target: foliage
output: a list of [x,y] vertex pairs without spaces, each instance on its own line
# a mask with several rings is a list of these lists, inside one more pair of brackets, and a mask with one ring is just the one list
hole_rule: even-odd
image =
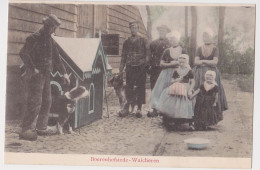
[[182,48],[185,52],[186,53],[188,54],[190,42],[190,37],[185,38],[185,37],[182,36],[179,41],[179,43]]
[[246,92],[254,92],[254,81],[253,74],[249,75],[240,75],[238,79],[236,80],[237,82],[238,87],[243,91]]
[[165,10],[165,7],[163,6],[149,6],[151,13],[151,21],[152,23],[160,17]]
[[233,74],[223,73],[222,76],[223,79],[233,80],[237,83],[238,87],[242,90],[240,91],[248,92],[252,92],[250,93],[254,92],[254,75],[252,74]]
[[235,34],[232,34],[232,30],[226,32],[226,35],[223,44],[219,45],[220,54],[219,65],[220,70],[224,73],[235,74],[253,74],[254,70],[254,49],[250,48],[249,48],[245,51],[239,51],[238,44],[235,44]]
[[[236,32],[235,28],[231,28],[233,29],[226,30],[225,37],[223,44],[219,45],[219,48],[220,54],[218,67],[222,73],[237,74],[247,74],[252,75],[254,72],[254,63],[255,57],[254,50],[253,48],[249,48],[245,51],[241,51],[239,50],[239,46],[241,46],[241,41],[235,42],[236,38]],[[180,40],[180,45],[189,56],[191,56],[190,53],[190,37],[184,38],[186,37],[181,37]],[[192,65],[194,59],[190,58],[190,64]],[[217,42],[217,37],[218,36],[214,37],[214,42]]]

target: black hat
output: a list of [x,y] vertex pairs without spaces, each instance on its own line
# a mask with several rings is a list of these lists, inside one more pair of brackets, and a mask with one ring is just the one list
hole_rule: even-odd
[[61,21],[56,15],[52,14],[50,14],[50,15],[44,18],[43,19],[43,24],[45,25],[60,26],[61,25]]

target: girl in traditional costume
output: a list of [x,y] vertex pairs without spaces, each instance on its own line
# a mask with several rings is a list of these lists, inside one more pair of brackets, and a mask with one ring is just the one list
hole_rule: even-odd
[[215,80],[216,76],[216,72],[210,70],[205,73],[205,79],[204,83],[200,86],[200,88],[196,90],[192,96],[189,97],[193,98],[196,94],[197,95],[196,102],[194,111],[195,115],[194,118],[195,124],[195,128],[199,130],[207,130],[209,126],[215,125],[219,122],[217,114],[219,111],[219,107],[217,107],[218,97],[218,91],[219,89],[217,84]]

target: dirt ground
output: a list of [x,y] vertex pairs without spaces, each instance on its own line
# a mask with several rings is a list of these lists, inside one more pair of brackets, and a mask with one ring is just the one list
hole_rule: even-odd
[[[6,121],[5,150],[7,152],[58,153],[97,154],[129,155],[178,156],[199,156],[222,157],[251,157],[252,153],[252,121],[253,93],[242,92],[237,86],[235,81],[229,80],[223,80],[229,107],[229,110],[224,112],[224,120],[219,123],[214,130],[208,131],[197,131],[191,132],[187,131],[177,132],[169,132],[163,128],[161,117],[151,118],[146,117],[146,112],[149,108],[149,102],[144,106],[143,117],[139,119],[133,115],[123,118],[117,117],[117,111],[119,108],[117,99],[114,92],[108,97],[110,118],[107,118],[106,108],[104,108],[104,115],[102,119],[96,121],[91,124],[76,130],[74,134],[47,136],[43,137],[39,136],[37,141],[31,142],[29,141],[19,140],[20,122],[19,120]],[[200,137],[210,139],[210,144],[205,150],[188,150],[183,140],[192,137]],[[147,90],[147,101],[150,96],[150,90]]]

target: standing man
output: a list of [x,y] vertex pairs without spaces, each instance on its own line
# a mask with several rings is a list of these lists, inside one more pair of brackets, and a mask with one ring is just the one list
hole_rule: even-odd
[[47,126],[48,120],[48,116],[52,101],[51,94],[50,76],[54,66],[62,74],[64,75],[64,80],[68,85],[70,82],[69,77],[67,74],[63,64],[61,60],[57,46],[51,36],[54,33],[58,26],[60,26],[61,22],[55,15],[51,14],[43,19],[43,27],[38,31],[30,35],[26,40],[25,44],[20,52],[20,56],[24,63],[26,70],[25,76],[27,80],[28,89],[27,112],[24,117],[22,125],[22,130],[19,136],[20,139],[29,140],[33,141],[37,139],[37,135],[49,135],[55,133],[55,131],[51,131]]
[[126,67],[125,71],[126,73],[126,93],[127,103],[122,111],[119,116],[123,116],[122,117],[127,115],[129,111],[129,107],[130,103],[136,103],[138,107],[136,114],[136,117],[140,118],[142,116],[141,112],[142,108],[142,104],[145,104],[145,95],[146,73],[146,67],[148,58],[147,57],[148,49],[147,44],[147,40],[144,38],[138,35],[138,31],[139,29],[137,21],[133,21],[129,23],[129,27],[131,32],[131,36],[123,43],[123,47],[121,57],[121,62],[119,70],[122,77],[123,73],[124,67]]
[[[151,54],[150,61],[150,69],[149,71],[150,75],[150,79],[151,89],[152,91],[158,78],[160,74],[161,70],[160,63],[161,57],[165,49],[166,49],[170,47],[170,44],[167,38],[166,39],[166,34],[167,34],[172,31],[165,25],[162,25],[158,27],[157,28],[159,34],[159,38],[151,42],[150,47]],[[158,114],[156,110],[154,109],[150,111],[147,114],[148,117],[153,117],[158,116]]]

